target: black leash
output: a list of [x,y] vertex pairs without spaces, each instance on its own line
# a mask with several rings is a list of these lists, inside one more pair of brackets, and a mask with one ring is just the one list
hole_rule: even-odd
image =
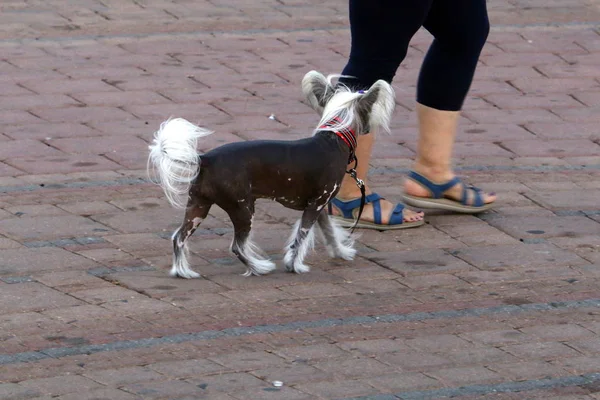
[[361,198],[359,210],[359,213],[355,222],[350,232],[353,233],[359,221],[363,211],[366,197],[366,193],[365,184],[363,180],[358,178],[356,169],[358,164],[358,161],[356,155],[353,155],[354,166],[348,170],[346,172],[355,180],[357,185],[360,189],[361,193]]

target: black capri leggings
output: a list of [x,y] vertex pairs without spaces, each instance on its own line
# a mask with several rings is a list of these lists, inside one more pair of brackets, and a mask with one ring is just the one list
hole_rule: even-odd
[[341,74],[354,78],[342,78],[340,82],[357,89],[367,89],[379,78],[391,83],[401,62],[405,58],[410,40],[422,25],[435,37],[426,55],[421,68],[417,85],[417,102],[437,110],[456,111],[460,110],[472,82],[479,56],[489,33],[489,23],[486,6],[486,0],[350,0],[351,50],[349,61]]

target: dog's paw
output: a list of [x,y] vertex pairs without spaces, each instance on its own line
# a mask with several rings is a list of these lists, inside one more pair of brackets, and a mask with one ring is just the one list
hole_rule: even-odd
[[305,273],[309,272],[311,267],[303,263],[296,260],[296,262],[285,263],[285,268],[287,272],[298,273],[298,274]]
[[198,278],[202,275],[188,268],[187,270],[178,270],[174,268],[170,271],[170,276],[182,278],[187,279],[191,279]]
[[265,260],[254,260],[253,264],[248,265],[247,271],[242,275],[246,277],[253,275],[259,276],[267,274],[276,269],[276,264],[269,260],[263,259]]
[[328,255],[332,258],[337,258],[349,261],[353,260],[357,254],[357,250],[352,247],[346,246],[339,246],[335,247],[331,246],[327,246]]
[[310,268],[308,265],[301,263],[295,263],[295,265],[293,267],[293,272],[297,273],[298,274],[306,273],[310,272]]

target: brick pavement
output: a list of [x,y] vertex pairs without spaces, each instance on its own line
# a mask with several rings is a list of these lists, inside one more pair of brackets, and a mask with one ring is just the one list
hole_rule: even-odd
[[[453,397],[468,399],[600,399],[600,288],[600,136],[599,9],[596,2],[579,0],[498,0],[488,4],[493,26],[463,115],[456,151],[456,169],[470,181],[501,194],[497,209],[477,217],[430,213],[426,227],[405,232],[362,232],[358,259],[352,262],[331,261],[313,253],[311,273],[300,277],[279,271],[265,277],[242,278],[242,266],[226,252],[233,232],[224,212],[214,208],[191,241],[192,265],[204,278],[188,282],[167,277],[170,254],[169,234],[179,223],[180,213],[169,208],[159,188],[145,182],[146,146],[159,123],[170,115],[180,115],[217,131],[200,145],[205,150],[223,143],[260,138],[304,138],[318,120],[302,99],[298,83],[309,68],[332,74],[341,70],[350,46],[345,2],[186,0],[78,0],[74,2],[3,0],[0,11],[0,398],[5,399],[375,399],[423,399]],[[378,137],[370,179],[381,194],[397,199],[401,180],[415,152],[414,86],[420,62],[431,38],[424,32],[418,32],[395,82],[398,106],[391,135]],[[277,260],[296,214],[270,202],[259,202],[256,239]]]

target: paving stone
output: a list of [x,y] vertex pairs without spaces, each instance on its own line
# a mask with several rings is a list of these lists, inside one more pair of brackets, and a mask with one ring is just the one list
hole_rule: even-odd
[[488,347],[476,346],[469,348],[460,348],[452,350],[448,355],[448,358],[457,365],[464,366],[470,366],[480,364],[484,366],[490,366],[499,363],[518,362],[518,357],[513,356],[506,352],[495,347]]
[[19,399],[38,398],[43,394],[37,389],[33,388],[27,388],[22,386],[15,383],[0,383],[0,396],[5,399]]
[[497,364],[491,365],[488,367],[504,377],[514,381],[515,380],[532,380],[563,376],[565,373],[564,369],[546,362],[540,361],[532,361],[528,362],[524,362],[507,364]]
[[120,166],[104,157],[100,156],[88,156],[64,154],[59,156],[52,156],[26,157],[10,158],[4,161],[5,163],[20,170],[33,174],[52,173],[85,172],[89,172],[111,170],[119,170]]
[[35,274],[35,279],[47,286],[60,289],[61,291],[68,292],[94,288],[109,287],[112,285],[105,280],[92,275],[85,271],[75,271],[69,270],[60,272],[58,271],[47,272],[39,274]]
[[315,397],[299,391],[295,389],[284,386],[285,387],[277,387],[257,388],[231,393],[231,396],[237,399],[242,399],[247,397],[254,398],[260,398],[265,400],[274,399],[279,399],[283,398],[293,400],[307,400],[314,399]]
[[479,342],[484,344],[499,345],[503,345],[530,342],[531,336],[525,334],[517,330],[494,330],[492,331],[486,331],[463,334],[461,336],[468,340]]
[[516,245],[490,246],[457,250],[456,255],[478,268],[486,270],[508,267],[518,267],[522,268],[561,265],[584,265],[588,263],[581,258],[571,253],[547,244],[538,244],[524,245]]
[[572,339],[568,339],[568,345],[576,349],[584,354],[596,354],[600,352],[600,340],[596,337],[592,337],[588,333],[589,331],[585,330],[588,332],[582,332],[581,338],[573,337]]
[[78,375],[64,375],[48,378],[26,380],[19,383],[22,387],[40,391],[42,393],[54,396],[82,391],[88,391],[101,388],[103,386],[85,377]]
[[43,216],[60,215],[69,215],[68,213],[58,208],[53,205],[21,205],[14,207],[7,207],[6,210],[15,215],[21,217]]
[[381,355],[377,359],[385,363],[396,367],[404,371],[422,371],[436,369],[450,365],[450,360],[442,356],[422,352],[412,351],[401,351]]
[[454,335],[436,335],[434,336],[425,336],[418,338],[406,340],[404,343],[410,347],[419,350],[433,352],[440,352],[468,348],[472,346],[470,343]]
[[3,161],[13,157],[16,153],[20,157],[36,157],[40,156],[51,157],[59,157],[64,154],[59,150],[48,146],[41,142],[34,140],[29,140],[14,140],[3,142],[0,152],[0,160]]
[[96,267],[99,265],[93,261],[59,248],[46,247],[42,248],[36,248],[0,250],[0,257],[2,261],[0,272],[3,275],[20,275],[53,271],[75,269],[86,269]]
[[191,377],[195,378],[201,375],[209,375],[217,373],[222,373],[230,371],[230,369],[215,363],[209,360],[199,359],[187,360],[167,362],[162,362],[148,365],[149,368],[165,376],[175,379],[179,379]]
[[385,267],[404,275],[415,275],[437,273],[444,272],[448,273],[452,272],[465,271],[472,269],[470,265],[442,250],[414,250],[414,251],[387,253],[375,253],[366,255],[367,258]]
[[176,216],[173,211],[166,213],[157,213],[153,210],[138,211],[125,213],[120,212],[116,213],[102,214],[93,216],[94,220],[115,230],[121,233],[132,233],[165,232],[172,232],[179,227],[182,222],[182,216]]
[[572,373],[577,374],[591,373],[598,370],[600,362],[597,356],[582,356],[578,357],[573,357],[552,362],[552,364],[557,365],[563,368]]
[[317,382],[301,385],[297,385],[296,388],[304,392],[316,395],[322,398],[331,399],[338,399],[374,395],[378,393],[378,390],[374,388],[365,380],[349,380],[341,381],[328,382]]
[[22,139],[51,140],[52,138],[78,136],[93,136],[97,134],[97,132],[85,125],[71,122],[61,123],[42,123],[40,120],[38,123],[13,125],[9,127],[3,127],[3,132],[8,136],[14,139]]
[[51,238],[55,239],[69,237],[81,237],[108,234],[112,232],[108,227],[84,217],[74,216],[63,215],[59,216],[38,216],[34,217],[5,220],[0,221],[0,231],[11,237],[26,241],[41,240]]
[[192,379],[189,380],[197,387],[201,388],[205,391],[200,393],[206,393],[215,394],[223,392],[228,393],[243,389],[248,390],[255,388],[262,388],[268,385],[263,381],[255,377],[248,373],[242,373],[236,372],[234,373],[227,373],[201,377]]
[[60,400],[95,400],[100,399],[123,400],[130,400],[139,399],[135,395],[131,394],[119,389],[107,388],[99,389],[92,390],[86,393],[72,393],[65,395],[59,397]]
[[211,358],[211,360],[234,370],[248,370],[255,369],[269,365],[282,365],[285,361],[276,355],[264,352],[237,352],[239,353],[225,355]]
[[175,279],[171,277],[163,271],[151,271],[147,272],[128,272],[114,273],[107,276],[110,280],[118,283],[122,286],[134,291],[142,293],[152,297],[161,298],[167,296],[182,295],[180,294],[196,291],[204,294],[221,292],[223,288],[216,284],[207,280],[201,279],[186,280],[180,279]]
[[536,359],[541,359],[547,361],[558,359],[562,359],[580,355],[577,351],[570,347],[569,347],[562,343],[556,342],[534,342],[532,343],[527,343],[515,345],[509,345],[502,348],[505,351],[522,358],[531,360]]
[[[132,151],[136,151],[141,153],[147,148],[147,143],[140,138],[128,136],[123,137],[113,136],[96,136],[88,138],[58,138],[52,140],[52,146],[57,149],[68,154],[88,154],[112,156],[119,153],[126,153]],[[143,156],[147,158],[147,153]]]
[[562,324],[558,325],[542,325],[521,329],[523,333],[534,335],[544,340],[558,340],[563,341],[594,336],[594,333],[584,328],[574,324]]
[[190,383],[180,380],[169,380],[165,381],[155,381],[127,384],[120,389],[138,396],[137,398],[141,397],[145,399],[181,398],[201,398],[205,392],[204,390]]
[[521,239],[538,238],[561,237],[574,237],[600,234],[600,224],[597,223],[583,216],[571,216],[557,217],[559,216],[550,219],[543,217],[523,217],[519,218],[513,217],[501,218],[490,220],[490,224],[512,236]]
[[78,300],[57,291],[34,282],[29,282],[24,284],[6,285],[2,289],[0,296],[3,300],[1,309],[3,313],[12,312],[41,311],[49,309],[65,307],[81,304]]
[[303,298],[327,297],[336,296],[340,296],[346,294],[346,290],[340,285],[324,283],[322,284],[316,283],[312,283],[314,284],[297,285],[285,287],[282,287],[281,290],[292,295],[296,297]]
[[300,384],[315,382],[331,379],[333,377],[314,367],[299,362],[288,364],[268,367],[261,369],[251,371],[250,373],[260,379],[271,383],[277,381],[283,382],[284,386],[294,386]]
[[599,190],[581,190],[569,191],[563,190],[561,191],[541,191],[531,194],[531,198],[549,208],[557,210],[565,209],[572,210],[595,210],[599,207],[596,200],[600,192]]
[[272,289],[262,288],[264,289],[250,290],[242,290],[238,291],[234,290],[224,292],[223,295],[236,301],[241,303],[266,302],[273,303],[285,299],[292,299],[296,297],[279,289]]
[[598,154],[598,145],[589,140],[583,139],[557,140],[549,140],[543,141],[536,139],[537,140],[502,141],[503,146],[514,153],[520,156],[540,157],[583,156],[592,156]]
[[430,373],[430,375],[450,386],[459,386],[471,384],[475,382],[481,383],[502,382],[502,375],[483,367],[452,367],[438,370]]
[[308,360],[310,361],[330,359],[334,359],[340,357],[348,356],[348,353],[333,344],[315,344],[313,345],[307,345],[292,347],[287,347],[275,350],[275,353],[280,356],[292,361],[304,362]]

